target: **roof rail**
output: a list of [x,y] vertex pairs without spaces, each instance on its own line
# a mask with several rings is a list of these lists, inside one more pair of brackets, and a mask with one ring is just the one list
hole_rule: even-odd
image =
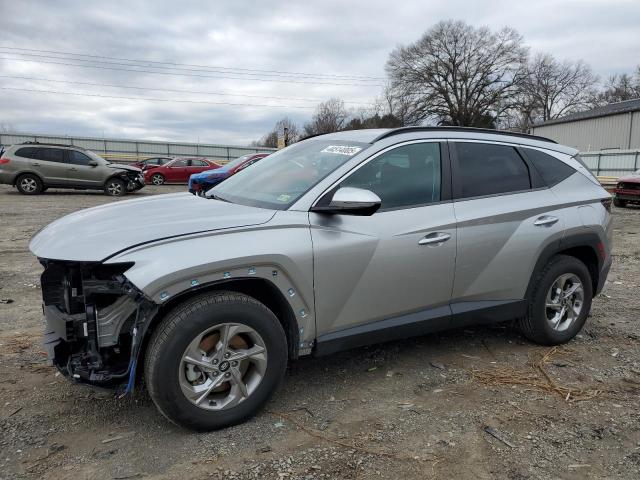
[[385,138],[395,135],[417,131],[435,132],[440,131],[450,131],[476,133],[481,133],[519,137],[548,142],[556,144],[555,141],[548,138],[529,134],[490,129],[484,128],[469,127],[447,126],[428,127],[414,126],[407,127],[400,127],[386,132],[377,137],[373,142],[376,142]]
[[66,147],[70,147],[81,150],[86,150],[85,148],[78,146],[70,144],[64,144],[50,143],[46,142],[42,143],[37,141],[28,141],[20,143],[20,145],[38,145],[47,146]]

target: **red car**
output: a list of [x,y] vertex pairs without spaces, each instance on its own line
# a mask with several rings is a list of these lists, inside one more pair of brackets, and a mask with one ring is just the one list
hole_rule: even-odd
[[174,159],[171,157],[151,157],[143,160],[137,161],[131,165],[144,171],[145,170],[152,167],[156,166],[160,166],[166,164]]
[[207,159],[201,158],[183,158],[177,158],[161,166],[152,166],[144,171],[145,182],[156,185],[160,185],[166,183],[186,183],[192,174],[214,169],[219,168],[221,165]]
[[613,201],[615,206],[623,208],[630,204],[640,205],[640,170],[636,170],[631,176],[622,177],[617,180],[617,184],[614,193]]

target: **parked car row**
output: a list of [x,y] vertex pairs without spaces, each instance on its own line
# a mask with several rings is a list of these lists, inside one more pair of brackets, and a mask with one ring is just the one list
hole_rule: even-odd
[[219,163],[203,157],[152,157],[127,165],[118,164],[109,162],[95,153],[77,146],[27,142],[0,150],[0,184],[8,184],[17,188],[20,193],[31,195],[42,193],[51,187],[62,188],[103,190],[107,195],[118,196],[141,189],[148,183],[159,185],[167,183],[188,183],[190,192],[202,195],[208,189],[267,155],[267,154],[249,154],[235,159],[223,166]]
[[640,205],[640,169],[630,175],[624,177],[618,178],[617,184],[614,190],[613,202],[616,207],[623,208],[630,204]]

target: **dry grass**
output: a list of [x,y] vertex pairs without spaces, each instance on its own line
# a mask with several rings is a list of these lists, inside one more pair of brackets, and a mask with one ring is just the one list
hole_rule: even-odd
[[555,356],[568,353],[566,350],[562,351],[557,347],[553,347],[544,354],[538,361],[531,364],[526,369],[519,369],[511,367],[500,367],[490,370],[472,369],[472,378],[485,385],[502,386],[509,386],[516,385],[561,396],[566,401],[580,401],[592,399],[602,394],[603,390],[592,388],[586,388],[562,385],[551,377],[544,366]]

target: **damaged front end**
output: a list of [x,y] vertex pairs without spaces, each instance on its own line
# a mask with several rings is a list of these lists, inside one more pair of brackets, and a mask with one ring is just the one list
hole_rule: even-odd
[[127,390],[131,389],[135,380],[135,369],[142,339],[151,319],[156,314],[158,307],[131,284],[123,274],[133,263],[108,265],[94,262],[69,262],[40,259],[45,269],[41,277],[43,300],[43,311],[46,324],[44,343],[49,358],[62,373],[78,382],[107,387],[113,387],[127,382]]
[[145,186],[144,174],[140,171],[141,172],[137,172],[127,170],[122,172],[119,176],[125,183],[126,188],[128,192],[137,191]]

